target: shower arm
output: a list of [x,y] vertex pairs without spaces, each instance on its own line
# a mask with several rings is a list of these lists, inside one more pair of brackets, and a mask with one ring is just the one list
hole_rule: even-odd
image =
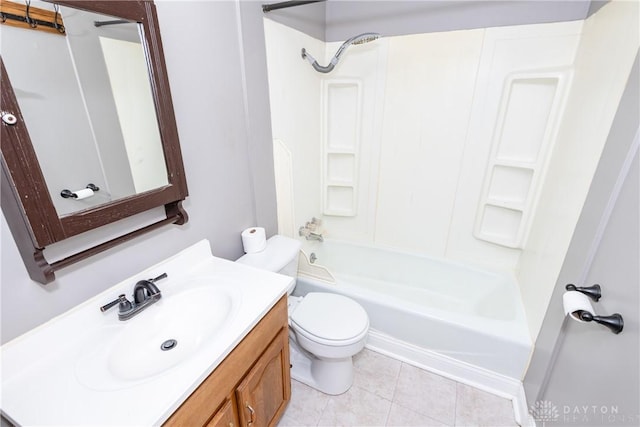
[[364,33],[350,38],[341,45],[336,52],[328,65],[324,66],[320,65],[314,57],[305,50],[303,47],[301,53],[302,58],[307,60],[313,67],[317,71],[323,73],[327,73],[333,70],[335,66],[339,61],[346,48],[353,44],[363,44],[375,40],[381,36],[376,33]]
[[302,48],[301,54],[303,59],[306,59],[313,67],[317,71],[323,73],[328,73],[333,70],[338,61],[335,56],[334,56],[329,64],[325,66],[320,65],[317,61],[312,55],[307,52],[305,48]]

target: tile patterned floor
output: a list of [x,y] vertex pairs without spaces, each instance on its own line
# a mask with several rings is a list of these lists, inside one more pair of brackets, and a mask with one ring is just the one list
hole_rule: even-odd
[[292,381],[292,399],[283,417],[279,423],[279,427],[322,426],[467,426],[508,427],[516,426],[511,401],[423,370],[367,349],[354,358],[355,376],[354,383],[350,390],[340,396],[329,396],[296,381]]

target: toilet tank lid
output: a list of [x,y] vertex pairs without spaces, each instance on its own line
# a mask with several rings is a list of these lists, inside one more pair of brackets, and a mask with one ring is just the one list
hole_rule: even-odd
[[301,242],[294,239],[279,235],[275,235],[267,240],[266,248],[262,251],[256,253],[246,254],[239,258],[237,262],[258,268],[270,271],[277,272],[283,269],[286,265],[297,257],[301,247]]

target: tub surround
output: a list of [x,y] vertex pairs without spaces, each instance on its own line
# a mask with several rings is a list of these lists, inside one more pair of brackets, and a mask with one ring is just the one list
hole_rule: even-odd
[[[325,237],[394,248],[398,250],[482,265],[489,269],[516,272],[522,242],[513,243],[525,232],[529,221],[516,221],[516,210],[489,209],[500,218],[485,215],[487,201],[502,206],[505,200],[517,199],[521,204],[507,206],[533,213],[525,201],[535,197],[538,189],[528,175],[521,177],[515,169],[498,169],[508,176],[491,182],[494,168],[489,168],[493,145],[497,151],[497,161],[510,156],[522,160],[542,142],[532,137],[508,153],[500,152],[502,128],[517,129],[520,122],[528,123],[527,109],[517,109],[538,100],[535,91],[514,91],[508,81],[515,72],[534,74],[540,70],[569,68],[572,64],[581,29],[580,22],[468,30],[382,38],[347,52],[330,75],[318,74],[296,55],[289,54],[297,45],[314,46],[314,39],[278,24],[265,20],[273,128],[273,134],[292,154],[292,201],[295,225],[314,215],[324,221]],[[536,125],[542,136],[552,101],[540,99],[540,119]],[[560,90],[549,89],[551,100],[564,97],[566,85]],[[331,53],[338,47],[333,42],[320,47]],[[483,182],[494,184],[483,199]],[[524,182],[512,189],[514,174]],[[291,126],[292,116],[305,127]],[[485,239],[509,243],[511,248]],[[522,89],[522,80],[516,80],[516,89]],[[510,222],[500,220],[511,213]],[[561,111],[554,109],[554,121]],[[305,104],[304,116],[298,111]],[[529,160],[544,162],[544,157]],[[547,133],[553,135],[552,125]]]
[[[161,425],[216,368],[257,324],[284,294],[291,283],[291,278],[250,268],[212,256],[208,240],[203,240],[172,257],[120,283],[45,324],[7,343],[0,348],[2,359],[2,415],[17,425],[57,424],[62,425]],[[219,329],[198,344],[196,350],[173,366],[137,379],[124,379],[116,376],[110,367],[87,369],[87,357],[100,359],[100,352],[109,352],[117,342],[118,332],[138,322],[145,322],[147,317],[156,316],[163,307],[167,307],[177,294],[216,286],[230,292],[233,306]],[[99,307],[125,293],[129,296],[135,282],[167,272],[168,278],[157,284],[163,295],[162,299],[139,315],[125,322],[118,320],[116,309],[101,314]],[[116,351],[133,352],[137,349],[123,348]]]

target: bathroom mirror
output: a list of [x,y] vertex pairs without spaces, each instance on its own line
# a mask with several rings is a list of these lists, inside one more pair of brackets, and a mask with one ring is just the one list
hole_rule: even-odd
[[[58,215],[65,215],[166,185],[168,181],[146,60],[141,38],[140,23],[111,16],[62,6],[58,9],[64,20],[65,36],[61,37],[39,31],[8,27],[3,32],[2,56],[46,182]],[[85,188],[90,182],[98,190],[81,199],[59,196],[64,189],[71,191]],[[37,62],[55,65],[55,73],[48,67],[37,66]],[[62,110],[60,114],[49,114],[57,109]]]
[[[188,196],[155,6],[152,0],[132,1],[86,1],[63,0],[38,4],[57,10],[65,27],[65,35],[41,32],[26,28],[7,28],[3,33],[1,58],[2,64],[2,208],[31,278],[42,283],[52,282],[56,270],[168,223],[183,224],[188,218],[180,203]],[[159,206],[164,206],[166,218],[55,262],[45,260],[43,251],[46,246]]]

